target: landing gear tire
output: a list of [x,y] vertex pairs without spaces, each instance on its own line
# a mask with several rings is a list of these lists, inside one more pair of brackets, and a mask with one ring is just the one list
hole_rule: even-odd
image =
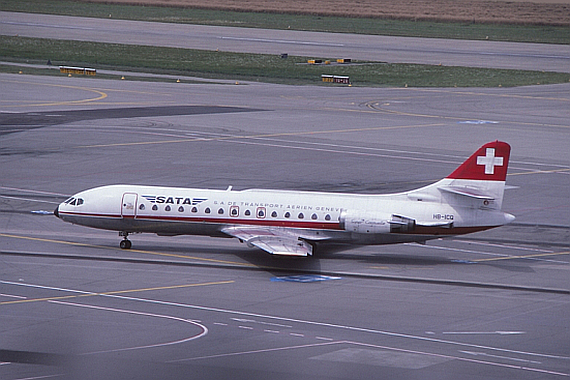
[[131,241],[125,238],[125,239],[120,242],[120,248],[123,249],[129,249],[133,246],[132,245]]
[[120,243],[120,248],[123,249],[130,249],[132,245],[131,241],[127,239],[129,234],[130,233],[121,231],[120,233],[119,231],[119,236],[125,237],[124,238]]

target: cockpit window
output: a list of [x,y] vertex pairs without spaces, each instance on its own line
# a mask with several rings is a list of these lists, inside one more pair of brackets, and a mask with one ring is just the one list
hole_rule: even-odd
[[78,206],[84,204],[84,200],[82,198],[78,198],[70,197],[63,203],[66,204],[72,205],[74,206]]

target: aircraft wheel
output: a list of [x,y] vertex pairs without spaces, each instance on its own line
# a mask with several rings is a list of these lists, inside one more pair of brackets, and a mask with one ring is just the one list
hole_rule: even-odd
[[130,249],[132,245],[131,241],[126,239],[125,239],[120,242],[120,248],[123,249]]

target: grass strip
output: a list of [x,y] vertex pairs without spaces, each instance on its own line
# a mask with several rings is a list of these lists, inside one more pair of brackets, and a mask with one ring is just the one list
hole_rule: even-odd
[[[32,38],[13,36],[0,36],[0,60],[27,63],[46,63],[49,59],[53,65],[65,65],[87,67],[99,69],[135,71],[162,74],[192,76],[217,79],[244,80],[291,84],[322,84],[321,74],[349,76],[352,82],[357,86],[424,87],[507,87],[528,85],[562,83],[570,81],[570,74],[535,71],[477,68],[412,64],[395,64],[355,61],[351,64],[309,65],[305,57],[290,56],[286,59],[273,55],[222,52],[174,48]],[[328,59],[323,56],[323,62]]]
[[[185,78],[173,78],[166,76],[158,76],[141,74],[137,73],[133,75],[116,74],[108,73],[101,73],[100,71],[94,76],[82,76],[86,78],[93,78],[113,80],[141,81],[148,82],[161,82],[195,84],[213,83],[205,80],[197,80]],[[47,66],[43,68],[39,67],[31,67],[30,65],[6,64],[0,62],[0,73],[31,75],[37,75],[54,76],[61,77],[69,74],[60,74],[59,67]],[[81,75],[73,74],[70,76],[79,76]],[[215,82],[218,84],[226,84],[221,82]]]
[[182,23],[259,28],[351,33],[399,36],[441,38],[478,40],[570,44],[570,27],[466,23],[394,20],[373,18],[357,18],[269,13],[220,11],[185,8],[89,3],[64,0],[0,0],[0,10],[103,18],[113,18],[144,21]]

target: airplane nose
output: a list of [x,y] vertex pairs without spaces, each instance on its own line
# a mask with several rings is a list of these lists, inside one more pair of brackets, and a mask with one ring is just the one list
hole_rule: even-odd
[[59,205],[54,211],[54,215],[59,218]]

